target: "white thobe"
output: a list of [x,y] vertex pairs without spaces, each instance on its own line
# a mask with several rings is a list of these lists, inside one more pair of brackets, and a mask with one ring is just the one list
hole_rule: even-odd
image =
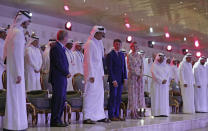
[[[179,68],[179,75],[181,87],[182,98],[183,102],[183,112],[186,113],[195,113],[194,98],[194,83],[195,85],[194,75],[192,71],[192,67],[191,63],[189,63],[185,61],[183,62],[182,62]],[[187,84],[187,87],[184,87],[184,84]]]
[[71,75],[71,77],[67,79],[67,91],[73,91],[74,89],[73,90],[72,80],[73,76],[75,71],[74,71],[76,64],[75,66],[75,62],[74,59],[75,61],[74,53],[70,50],[66,48],[66,54],[69,65],[69,71]]
[[48,91],[52,92],[52,85],[48,82],[49,76],[50,63],[50,59],[49,55],[50,51],[50,45],[48,44],[44,52],[43,53],[43,60],[42,69],[41,69],[43,73],[42,76],[43,84],[43,88],[46,90],[50,90]]
[[76,66],[75,65],[74,72],[75,70],[74,74],[79,73],[84,74],[83,69],[83,64],[84,56],[82,52],[78,51],[74,51],[74,62]]
[[171,77],[170,75],[171,79],[175,79],[174,80],[178,85],[179,79],[179,70],[177,66],[176,65],[172,65],[171,68],[171,72],[170,70],[171,74]]
[[[169,116],[169,88],[168,84],[169,74],[168,70],[169,70],[166,64],[156,64],[154,63],[151,68],[152,77],[153,77],[151,86],[151,111],[153,116],[157,116],[164,115]],[[162,84],[163,79],[164,80],[167,80],[166,84]]]
[[148,59],[146,59],[144,63],[144,75],[146,75],[150,76],[151,77],[144,76],[143,76],[144,90],[146,92],[150,93],[151,88],[151,84],[152,78],[149,78],[152,77],[151,70],[151,68],[152,64],[150,63],[148,63]]
[[[89,119],[96,121],[102,119],[103,119],[106,117],[104,111],[104,97],[103,78],[104,74],[102,58],[102,53],[99,47],[100,41],[93,38],[93,39],[88,41],[85,46],[84,61],[84,70],[85,82],[86,80],[85,86],[84,101],[83,106],[84,120]],[[94,83],[90,83],[88,79],[92,77],[95,79]]]
[[42,56],[39,48],[35,47],[32,45],[30,45],[30,46],[26,48],[25,57],[25,74],[26,90],[28,91],[37,90],[41,90],[40,76],[40,72],[38,73],[35,72],[35,70],[38,71],[40,71],[42,64]]
[[[198,63],[197,62],[193,69],[195,80],[195,85],[196,83],[194,90],[194,98],[195,110],[198,112],[206,112],[208,111],[207,98],[206,100],[207,96],[207,76],[206,67]],[[200,86],[200,88],[197,87]]]
[[4,40],[0,38],[0,89],[3,89],[2,76],[5,69],[5,67],[3,57],[4,44]]
[[[6,52],[7,60],[7,67],[6,65],[7,73],[7,92],[6,107],[5,112],[4,123],[3,127],[10,130],[23,130],[27,128],[28,128],[27,114],[26,107],[25,85],[24,68],[24,55],[25,39],[22,27],[18,26],[10,29],[6,39],[5,42],[4,52]],[[16,82],[17,76],[21,76],[21,82],[17,85]]]

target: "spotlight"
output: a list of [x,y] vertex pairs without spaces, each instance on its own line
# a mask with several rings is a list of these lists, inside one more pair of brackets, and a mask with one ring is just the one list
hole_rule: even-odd
[[130,28],[130,24],[128,23],[125,24],[126,28]]
[[182,49],[182,52],[185,56],[187,54],[189,50],[187,49]]
[[65,23],[65,29],[71,31],[72,26],[71,21],[70,23],[69,21]]
[[171,51],[172,50],[172,46],[170,45],[167,46],[167,51]]
[[153,48],[153,47],[155,43],[154,41],[148,41],[148,46],[149,48]]
[[32,13],[29,13],[29,16],[32,17]]
[[64,9],[65,11],[69,11],[69,7],[66,5],[64,5]]
[[199,57],[201,56],[201,52],[196,52],[196,56]]
[[165,33],[165,37],[168,38],[170,37],[170,35],[167,31],[167,33]]
[[199,41],[197,40],[195,40],[195,47],[199,47]]
[[128,43],[131,43],[133,39],[133,37],[132,36],[128,36],[126,39],[127,44]]

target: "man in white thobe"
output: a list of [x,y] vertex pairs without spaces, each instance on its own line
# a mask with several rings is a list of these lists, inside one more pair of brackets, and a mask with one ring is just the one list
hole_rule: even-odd
[[177,66],[177,60],[174,58],[173,58],[170,64],[171,66],[171,72],[170,70],[171,77],[170,75],[171,79],[172,80],[177,84],[179,83],[179,70]]
[[6,58],[7,62],[6,71],[7,69],[7,90],[5,115],[4,119],[3,128],[9,130],[24,130],[28,128],[27,114],[26,107],[25,85],[24,68],[24,58],[25,38],[23,30],[23,28],[28,28],[26,27],[30,24],[30,20],[32,15],[30,12],[26,11],[19,11],[16,16],[14,20],[13,24],[9,30],[5,41],[4,52],[4,58]]
[[[169,75],[170,75],[169,79],[167,83],[169,87],[170,87],[170,85],[172,78],[171,79],[172,73],[171,60],[170,58],[167,58],[166,63],[169,70]],[[170,89],[170,88],[169,88],[169,89]]]
[[56,41],[55,39],[50,39],[48,44],[47,44],[45,49],[43,53],[43,62],[42,67],[41,71],[42,69],[42,73],[43,89],[45,90],[49,90],[47,91],[52,92],[52,87],[51,83],[48,82],[49,76],[50,62],[50,58],[49,56],[50,50],[53,45]]
[[73,40],[69,39],[68,43],[64,46],[66,46],[66,53],[65,51],[66,54],[69,66],[69,71],[72,77],[68,78],[67,79],[67,91],[71,91],[75,90],[73,89],[72,80],[75,70],[74,72],[75,68],[76,65],[75,64],[75,59],[74,54],[72,50],[74,49],[72,49],[73,47]]
[[102,43],[102,41],[104,29],[102,26],[94,26],[91,32],[91,34],[86,44],[85,43],[84,54],[84,67],[85,87],[84,98],[83,105],[83,109],[84,119],[83,123],[88,124],[95,124],[95,121],[102,122],[109,122],[109,121],[106,117],[104,110],[104,97],[103,78],[104,74],[102,58],[102,52],[100,46],[98,45]]
[[4,41],[6,37],[6,29],[2,28],[0,28],[0,89],[3,89],[2,77],[3,73],[5,70],[5,66],[3,57],[4,47]]
[[75,66],[74,70],[74,74],[79,73],[84,74],[83,68],[83,64],[84,56],[82,52],[83,49],[82,48],[83,43],[79,41],[78,41],[74,43],[74,49],[75,47],[74,54],[74,62],[76,66]]
[[[153,63],[151,58],[146,58],[144,64],[144,75],[147,75],[145,76],[144,77],[144,82],[143,80],[144,86],[144,91],[150,93],[151,85],[152,78],[149,78],[152,77],[151,70],[152,63]],[[149,75],[150,77],[148,77]]]
[[153,79],[152,78],[151,97],[151,109],[152,115],[158,117],[158,116],[165,117],[169,116],[169,90],[168,83],[167,83],[169,78],[169,74],[168,70],[169,70],[166,64],[165,55],[161,53],[158,53],[153,64],[152,63],[151,71]]
[[26,48],[25,55],[25,74],[26,90],[28,91],[39,90],[43,89],[41,88],[40,77],[40,72],[42,64],[42,56],[39,47],[39,38],[32,36],[29,41],[30,41],[28,47]]
[[192,54],[188,53],[187,53],[184,57],[182,61],[179,66],[179,74],[181,91],[182,95],[183,105],[183,112],[186,113],[195,113],[194,98],[194,86],[195,82],[194,75],[192,70],[192,66],[191,62]]
[[206,69],[207,71],[205,64],[206,60],[207,59],[203,56],[199,58],[198,62],[195,63],[193,69],[194,76],[195,78],[195,82],[196,84],[194,90],[194,100],[195,108],[196,112],[208,112],[207,99],[206,100],[207,96],[207,73]]

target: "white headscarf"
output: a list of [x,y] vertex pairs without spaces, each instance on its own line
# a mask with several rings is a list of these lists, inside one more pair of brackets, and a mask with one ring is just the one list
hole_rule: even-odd
[[[154,64],[157,64],[166,65],[166,58],[164,54],[162,53],[158,53],[155,58]],[[163,62],[161,63],[158,62],[158,61],[160,58],[160,56],[163,56],[164,58]]]
[[[192,57],[192,54],[191,53],[187,53],[184,57],[179,66],[179,69],[183,63],[186,62],[186,58],[188,57]],[[191,64],[191,63],[190,62],[190,64]]]
[[77,41],[73,43],[73,51],[77,50],[76,49],[76,46],[79,45],[83,48],[84,43],[80,41]]
[[[36,40],[39,40],[39,38],[35,36],[31,36],[29,39],[28,45],[26,45],[26,47],[31,46],[32,42]],[[38,44],[38,46],[39,46],[39,45]]]
[[[206,57],[205,56],[201,56],[195,64],[194,63],[193,69],[197,67],[202,63],[199,62],[203,59],[206,60]],[[206,64],[202,65],[205,66],[205,65]],[[205,62],[206,62],[206,61],[205,60]]]
[[95,33],[100,32],[106,33],[106,31],[104,27],[102,26],[95,25],[92,30],[91,29],[90,36],[93,38],[95,34]]
[[19,11],[16,16],[12,25],[11,24],[11,28],[17,27],[22,25],[21,24],[25,22],[30,20],[31,18],[31,13],[26,11]]
[[[90,35],[88,39],[89,40],[93,40],[95,34],[98,32],[106,33],[106,31],[104,27],[102,26],[95,25],[94,27],[93,25],[92,31],[91,29]],[[98,47],[99,45],[100,50],[102,53],[102,57],[104,57],[104,50],[103,41],[101,40],[97,41],[99,42]]]
[[[4,53],[3,57],[4,61],[7,55],[7,47],[8,45],[6,44],[10,43],[9,40],[11,36],[11,34],[14,28],[22,26],[20,25],[25,22],[30,20],[32,15],[30,12],[26,11],[18,11],[18,12],[14,20],[12,25],[11,26],[11,27],[8,32],[7,39],[5,40]],[[8,43],[7,41],[8,38]]]

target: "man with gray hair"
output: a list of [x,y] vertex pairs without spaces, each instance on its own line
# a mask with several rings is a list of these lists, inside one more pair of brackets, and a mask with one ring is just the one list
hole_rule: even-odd
[[67,79],[71,77],[71,75],[69,72],[69,66],[66,54],[65,53],[65,46],[68,41],[69,37],[68,32],[61,30],[57,32],[57,41],[50,51],[50,64],[49,81],[52,85],[52,97],[51,104],[52,102],[51,109],[51,119],[50,126],[53,127],[66,127],[67,125],[68,124],[64,124],[61,119],[63,112],[65,104],[66,99]]

